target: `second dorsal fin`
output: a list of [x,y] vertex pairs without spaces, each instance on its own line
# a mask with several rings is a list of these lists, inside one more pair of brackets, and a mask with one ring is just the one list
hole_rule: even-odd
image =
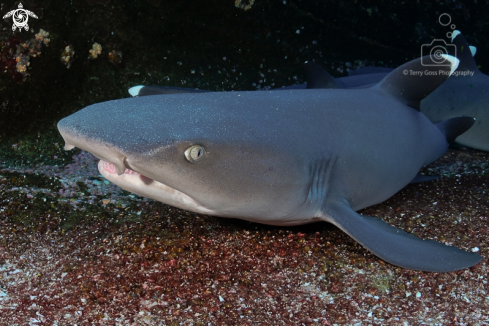
[[426,56],[408,62],[397,68],[389,74],[378,84],[374,87],[395,97],[407,105],[419,111],[421,101],[445,81],[457,68],[459,63],[458,59],[452,56],[443,54],[443,58],[436,58],[432,56]]
[[316,64],[310,62],[306,62],[304,66],[307,83],[307,89],[330,88],[344,88],[339,84],[337,83],[333,77],[322,68]]

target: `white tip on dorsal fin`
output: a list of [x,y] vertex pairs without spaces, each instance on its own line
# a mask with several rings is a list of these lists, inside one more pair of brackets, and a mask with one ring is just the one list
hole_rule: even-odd
[[451,42],[452,41],[453,43],[453,41],[457,35],[459,35],[461,32],[458,30],[454,30],[452,34]]
[[469,46],[472,56],[476,56],[475,55],[477,52],[477,48],[474,46]]
[[139,86],[135,86],[128,89],[129,94],[134,97],[139,95],[139,93],[140,89],[144,87],[143,85],[137,85]]
[[440,54],[446,59],[444,60],[448,60],[451,64],[451,68],[450,75],[458,68],[460,61],[460,60],[453,56],[445,54]]

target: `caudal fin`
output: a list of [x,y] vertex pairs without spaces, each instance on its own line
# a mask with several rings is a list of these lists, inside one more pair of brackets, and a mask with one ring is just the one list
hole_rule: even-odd
[[456,53],[453,54],[460,60],[460,63],[458,69],[460,71],[468,70],[477,72],[479,70],[475,61],[474,56],[474,49],[470,47],[467,41],[460,31],[455,30],[452,35],[452,42],[456,47]]
[[436,124],[439,129],[445,136],[449,144],[453,143],[458,136],[462,134],[470,128],[475,122],[475,118],[469,117],[455,117],[443,121]]

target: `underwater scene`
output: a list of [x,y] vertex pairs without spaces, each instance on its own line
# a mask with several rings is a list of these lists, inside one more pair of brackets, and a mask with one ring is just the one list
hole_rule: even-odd
[[154,0],[125,1],[105,0],[9,0],[0,2],[0,260],[0,325],[489,325],[489,1],[429,1],[233,0],[170,1]]

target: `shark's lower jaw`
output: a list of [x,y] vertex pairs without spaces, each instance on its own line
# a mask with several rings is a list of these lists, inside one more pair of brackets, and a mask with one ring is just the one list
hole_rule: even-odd
[[109,181],[128,191],[132,192],[141,196],[150,198],[167,204],[173,206],[199,213],[214,215],[215,212],[204,207],[189,196],[177,190],[155,180],[149,178],[135,171],[129,169],[125,169],[124,174],[118,175],[115,165],[100,159],[98,166],[99,172]]

